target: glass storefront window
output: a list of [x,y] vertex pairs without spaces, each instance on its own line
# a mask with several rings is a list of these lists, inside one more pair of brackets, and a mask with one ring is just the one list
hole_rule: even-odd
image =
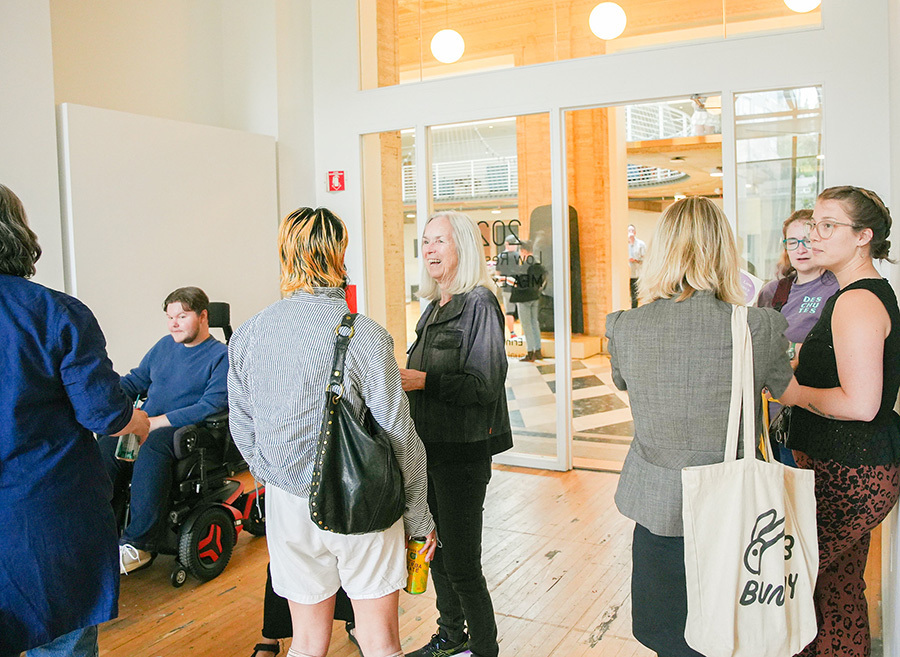
[[735,111],[737,224],[738,244],[749,272],[764,280],[773,278],[781,251],[782,223],[795,210],[813,207],[817,195],[823,189],[824,161],[822,150],[822,87],[802,87],[798,88],[735,94]]
[[361,88],[367,89],[460,74],[544,63],[684,42],[716,40],[744,34],[812,28],[821,25],[821,8],[795,12],[785,0],[619,0],[615,3],[583,0],[383,0],[359,2]]
[[610,311],[632,307],[631,283],[641,276],[641,265],[630,261],[632,250],[650,242],[661,214],[677,197],[700,194],[722,205],[721,94],[699,94],[631,105],[570,110],[565,113],[566,178],[569,215],[571,318],[571,397],[572,453],[574,466],[615,472],[621,469],[634,432],[628,394],[614,387],[604,340],[606,316]]
[[[431,168],[431,203],[433,211],[456,210],[466,213],[477,222],[481,230],[485,258],[498,286],[498,297],[505,312],[508,371],[506,391],[514,442],[513,453],[552,459],[557,455],[557,403],[554,352],[554,284],[552,278],[552,248],[554,233],[551,223],[550,120],[548,113],[436,126],[429,128]],[[542,350],[540,361],[527,359],[528,353]],[[515,296],[527,296],[528,300],[515,303]]]

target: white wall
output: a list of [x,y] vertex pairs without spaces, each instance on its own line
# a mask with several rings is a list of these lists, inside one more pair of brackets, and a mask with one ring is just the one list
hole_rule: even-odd
[[94,0],[88,3],[65,0],[51,0],[56,102],[80,104],[272,135],[278,128],[277,103],[276,0],[256,0],[253,4],[237,0]]
[[274,139],[270,137],[95,108],[66,104],[60,108],[60,142],[62,146],[67,234],[66,261],[72,292],[92,309],[106,335],[110,357],[120,373],[136,366],[143,354],[166,332],[161,305],[167,294],[178,286],[195,285],[204,289],[211,299],[230,302],[234,327],[279,297],[277,251],[277,201]]
[[245,131],[276,136],[278,131],[276,41],[274,37],[276,16],[275,3],[271,0],[252,2],[240,0],[219,0],[222,14],[221,66],[223,81],[223,126]]
[[277,131],[280,215],[284,216],[295,208],[303,206],[316,206],[316,190],[324,187],[326,179],[316,177],[314,158],[315,147],[313,88],[313,51],[311,6],[307,0],[276,0],[275,36],[277,67]]
[[302,205],[315,205],[316,182],[313,168],[312,31],[310,4],[307,0],[190,0],[93,0],[89,2],[50,0],[52,24],[56,103],[66,102],[276,136],[278,145],[280,215]]
[[43,254],[37,265],[37,274],[33,280],[59,290],[64,289],[55,122],[53,100],[53,68],[51,50],[49,3],[45,0],[3,0],[0,15],[0,130],[0,182],[10,188],[23,202],[31,227],[38,235]]
[[87,3],[68,0],[50,0],[52,27],[56,102],[79,104],[218,126],[246,129],[226,122],[223,16],[218,0],[145,0],[93,0]]

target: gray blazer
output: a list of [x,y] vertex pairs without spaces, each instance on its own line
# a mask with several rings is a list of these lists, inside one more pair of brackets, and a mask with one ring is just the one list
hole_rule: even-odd
[[[615,497],[620,512],[659,536],[683,536],[681,470],[687,466],[710,464],[723,461],[732,376],[731,305],[717,299],[712,292],[702,291],[681,302],[666,298],[632,310],[610,313],[605,322],[615,386],[628,392],[634,420],[634,438],[624,464]],[[783,393],[793,376],[787,353],[788,342],[783,333],[788,323],[780,313],[768,308],[747,309],[753,344],[757,418],[761,417],[760,392],[765,385],[775,397]]]

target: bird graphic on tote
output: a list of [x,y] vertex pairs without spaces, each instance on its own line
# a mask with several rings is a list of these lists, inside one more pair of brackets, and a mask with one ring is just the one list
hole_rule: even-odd
[[785,535],[784,527],[785,517],[778,518],[774,508],[760,514],[757,518],[751,534],[751,540],[746,549],[743,558],[745,567],[754,575],[759,575],[761,571],[761,561],[764,551],[785,537],[787,543],[793,544],[793,538]]

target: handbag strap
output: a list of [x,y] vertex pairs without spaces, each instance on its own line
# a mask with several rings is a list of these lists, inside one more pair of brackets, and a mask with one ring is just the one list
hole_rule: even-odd
[[316,453],[310,490],[309,501],[311,519],[324,530],[329,530],[320,516],[317,509],[326,447],[331,431],[330,426],[333,421],[328,418],[333,415],[343,395],[343,372],[348,344],[354,333],[353,326],[357,313],[346,313],[335,330],[336,335],[334,356],[326,390],[326,401],[321,429],[317,440]]
[[334,356],[327,386],[327,390],[335,394],[338,400],[343,394],[343,372],[348,345],[355,332],[354,325],[358,313],[345,313],[340,324],[335,329],[336,336]]
[[744,457],[755,458],[756,445],[755,428],[755,414],[752,342],[747,318],[748,314],[747,307],[734,305],[732,313],[731,327],[732,333],[732,385],[729,409],[729,415],[724,456],[725,461],[737,460],[737,450],[739,428],[743,417],[743,432]]
[[793,281],[793,277],[786,277],[779,280],[772,301],[772,306],[771,307],[780,312],[781,310],[788,300]]

